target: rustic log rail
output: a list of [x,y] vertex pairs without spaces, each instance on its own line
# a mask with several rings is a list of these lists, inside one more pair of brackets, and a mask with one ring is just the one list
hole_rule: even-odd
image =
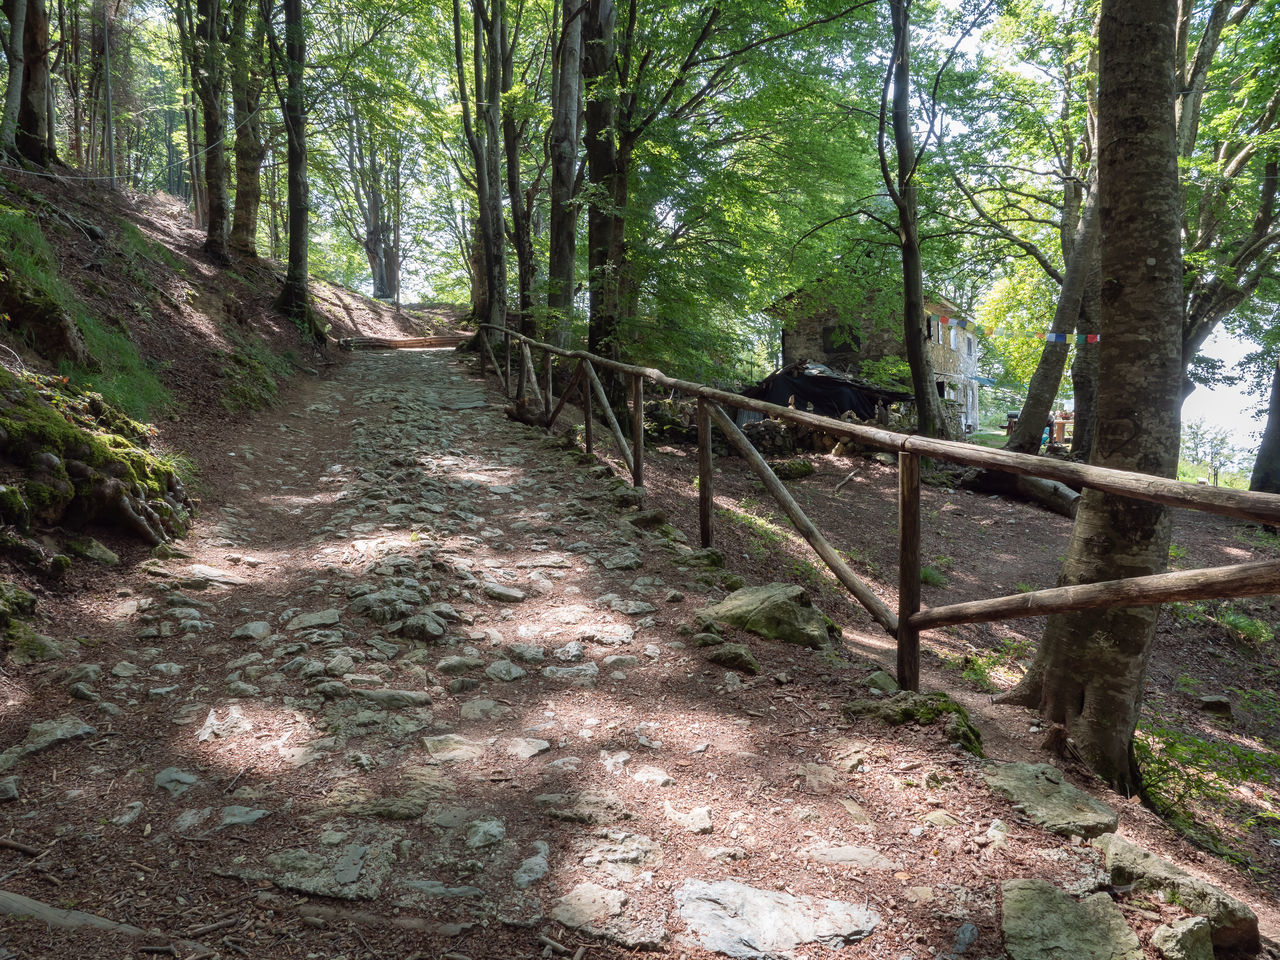
[[471,334],[446,334],[423,337],[398,339],[375,337],[353,337],[338,339],[339,348],[344,351],[386,349],[454,348],[471,339]]
[[[1269,525],[1280,525],[1280,495],[1201,487],[1174,480],[1082,464],[1076,464],[956,442],[899,434],[759,401],[696,383],[670,377],[658,371],[540,342],[502,327],[481,326],[505,342],[505,374],[490,344],[491,336],[479,335],[481,371],[492,365],[508,397],[512,396],[511,357],[514,340],[532,368],[532,350],[543,351],[547,389],[541,398],[550,430],[568,399],[576,394],[586,417],[586,451],[593,451],[593,399],[598,401],[634,485],[643,486],[643,384],[645,380],[697,399],[700,543],[706,548],[713,544],[711,424],[715,423],[763,482],[797,529],[840,582],[897,642],[897,679],[904,689],[919,689],[919,635],[924,630],[949,625],[995,621],[1105,607],[1146,605],[1174,601],[1263,595],[1280,592],[1280,559],[1063,587],[922,609],[920,583],[920,457],[1052,480],[1145,501],[1203,511]],[[854,572],[803,511],[722,407],[750,410],[899,454],[899,559],[898,608],[896,613]],[[596,372],[597,365],[630,378],[631,440],[629,445]],[[578,362],[573,375],[552,413],[550,384],[554,358]]]

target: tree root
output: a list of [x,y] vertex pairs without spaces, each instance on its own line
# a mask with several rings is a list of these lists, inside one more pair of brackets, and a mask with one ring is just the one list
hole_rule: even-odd
[[[58,908],[19,894],[0,890],[0,915],[32,918],[52,927],[60,929],[95,929],[110,933],[157,939],[156,935],[132,925],[109,920],[86,912]],[[176,938],[169,941],[187,951],[206,956],[212,956],[213,952],[203,945],[196,942]]]

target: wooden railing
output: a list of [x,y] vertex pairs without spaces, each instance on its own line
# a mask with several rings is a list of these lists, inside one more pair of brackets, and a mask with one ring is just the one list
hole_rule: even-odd
[[[659,371],[545,344],[503,328],[482,325],[503,343],[504,363],[500,365],[489,336],[479,335],[482,374],[490,363],[510,398],[518,384],[529,384],[543,408],[545,425],[551,429],[567,401],[577,393],[585,415],[586,451],[594,451],[593,408],[597,402],[636,487],[644,484],[644,381],[697,398],[700,541],[704,548],[713,544],[712,422],[755,472],[801,534],[844,587],[897,642],[897,679],[904,689],[919,689],[919,632],[940,626],[1004,620],[1105,607],[1146,605],[1174,601],[1265,595],[1280,592],[1280,559],[1063,587],[922,609],[920,583],[920,457],[927,457],[959,464],[1043,478],[1142,500],[1224,515],[1268,525],[1280,525],[1280,495],[1201,487],[1170,479],[1026,455],[974,445],[900,434],[755,400],[693,382],[672,378]],[[808,517],[725,410],[724,406],[754,411],[899,454],[899,577],[896,613],[871,590]],[[622,431],[595,368],[609,369],[630,380],[630,443]],[[553,405],[554,358],[577,362],[563,394]],[[543,383],[540,388],[530,347],[544,353]]]

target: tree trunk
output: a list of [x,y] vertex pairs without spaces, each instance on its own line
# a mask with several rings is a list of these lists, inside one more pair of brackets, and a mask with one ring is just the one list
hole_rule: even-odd
[[[1077,344],[1072,370],[1074,405],[1074,423],[1071,452],[1076,458],[1087,460],[1091,457],[1096,431],[1100,343],[1086,342]],[[1081,308],[1079,329],[1092,333],[1100,330],[1101,318],[1100,289],[1101,279],[1098,250],[1095,245],[1094,259]]]
[[206,155],[204,159],[208,209],[207,231],[204,249],[216,264],[230,263],[229,246],[230,203],[227,179],[226,140],[226,123],[223,102],[225,91],[225,62],[222,39],[222,13],[221,0],[197,0],[193,31],[192,76],[195,90],[203,113]]
[[581,99],[582,64],[582,15],[584,0],[561,0],[562,26],[553,66],[552,117],[550,136],[551,172],[550,223],[547,306],[549,330],[547,336],[557,346],[568,347],[571,335],[575,285],[576,241],[579,212],[574,200],[580,145],[579,115]]
[[1277,362],[1273,371],[1273,380],[1269,399],[1267,419],[1250,480],[1249,490],[1272,493],[1280,493],[1280,362]]
[[307,172],[306,110],[303,81],[306,58],[305,28],[303,18],[303,0],[283,0],[285,34],[283,67],[286,83],[280,97],[287,140],[287,210],[288,256],[285,280],[274,306],[281,312],[300,322],[315,341],[323,343],[325,335],[318,327],[309,302],[308,279],[309,213],[309,186]]
[[[1034,454],[1039,453],[1043,431],[1059,389],[1070,347],[1067,342],[1047,342],[1033,373],[1019,419],[1004,449],[1019,453]],[[1095,185],[1085,200],[1070,249],[1067,253],[1062,285],[1050,330],[1052,334],[1070,334],[1081,328],[1078,323],[1084,293],[1094,256],[1098,232],[1098,209],[1097,190]]]
[[110,186],[114,191],[116,187],[115,120],[111,72],[111,50],[110,21],[107,11],[107,5],[103,3],[103,78],[104,100],[104,138],[107,150],[108,172]]
[[230,248],[250,257],[257,257],[256,241],[261,197],[261,167],[266,154],[266,147],[263,141],[259,114],[264,80],[261,68],[261,61],[264,38],[259,16],[253,15],[255,27],[249,32],[250,6],[248,0],[235,0],[231,9],[232,22],[230,43],[232,60],[230,80],[236,136],[234,149],[236,180],[235,202],[229,241]]
[[511,236],[517,259],[518,291],[518,312],[515,327],[524,335],[533,336],[537,333],[534,323],[532,289],[536,271],[530,223],[530,211],[527,207],[521,176],[522,127],[516,121],[513,104],[506,97],[514,86],[514,50],[505,18],[501,36],[502,136],[505,155],[508,201],[511,219]]
[[23,54],[27,0],[4,0],[3,11],[9,26],[5,36],[4,52],[8,68],[3,113],[0,119],[0,157],[13,159],[17,157],[16,137],[18,116],[21,98],[25,59]]
[[[1168,477],[1176,474],[1182,393],[1182,262],[1180,244],[1181,211],[1173,105],[1175,0],[1103,0],[1100,31],[1099,164],[1103,323],[1095,464]],[[1051,616],[1030,672],[1006,699],[1038,706],[1054,731],[1049,740],[1057,746],[1068,736],[1094,772],[1120,792],[1131,793],[1142,786],[1132,749],[1158,607],[1147,606]],[[1170,521],[1165,507],[1088,490],[1082,499],[1060,580],[1067,585],[1149,574],[1164,569],[1168,555]]]
[[910,0],[889,0],[894,38],[892,124],[897,164],[896,188],[893,194],[899,217],[898,238],[902,257],[904,343],[911,372],[918,419],[918,432],[924,436],[947,438],[948,432],[942,401],[938,394],[926,345],[927,323],[924,305],[923,276],[918,231],[918,216],[915,177],[916,153],[910,115]]
[[479,321],[502,327],[506,321],[506,252],[501,197],[500,158],[501,142],[499,138],[501,99],[500,53],[503,0],[494,0],[486,12],[484,0],[472,0],[472,58],[477,124],[473,124],[465,67],[459,0],[453,0],[453,19],[456,78],[462,106],[464,132],[474,164],[481,246],[483,254],[485,291],[481,298],[473,291],[473,302],[483,306],[484,313],[475,317]]
[[48,15],[44,0],[28,0],[23,35],[23,76],[15,139],[19,155],[36,166],[47,167],[56,160],[56,156],[48,147],[48,94],[50,79],[48,54],[50,45]]

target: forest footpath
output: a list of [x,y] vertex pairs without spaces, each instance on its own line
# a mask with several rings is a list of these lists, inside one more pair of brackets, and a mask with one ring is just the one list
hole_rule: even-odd
[[[141,949],[190,957],[623,957],[645,949],[675,956],[1029,957],[1052,914],[1074,941],[1097,929],[1126,956],[1155,958],[1159,937],[1208,935],[1185,909],[1200,882],[1187,875],[1168,899],[1115,871],[1151,867],[1125,841],[1154,849],[1243,896],[1273,936],[1278,918],[1264,896],[1177,842],[1141,807],[1055,772],[1029,770],[1031,795],[1019,795],[1017,764],[992,768],[948,741],[939,722],[888,726],[847,706],[901,704],[856,623],[812,649],[710,624],[697,612],[742,585],[716,552],[697,551],[608,469],[562,441],[503,418],[500,399],[449,352],[361,353],[253,420],[239,438],[207,444],[205,510],[181,549],[109,575],[44,627],[68,656],[5,676],[0,779],[8,796],[1,887],[38,902],[8,906],[0,949],[15,957],[118,957]],[[1249,946],[1248,907],[1213,893],[1212,934],[1226,945]],[[49,930],[31,913],[75,911],[130,928]],[[1081,839],[1114,829],[1126,838],[1104,852]],[[1019,759],[1009,739],[988,737],[998,760]],[[1045,806],[1045,795],[1066,797],[1066,811]]]

